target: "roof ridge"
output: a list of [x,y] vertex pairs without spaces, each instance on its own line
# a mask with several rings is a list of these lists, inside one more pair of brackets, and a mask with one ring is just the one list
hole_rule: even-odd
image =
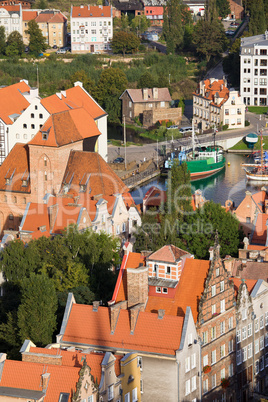
[[57,145],[58,148],[59,146],[59,145],[57,141],[56,133],[54,123],[54,114],[52,114],[52,122],[54,134],[55,141]]

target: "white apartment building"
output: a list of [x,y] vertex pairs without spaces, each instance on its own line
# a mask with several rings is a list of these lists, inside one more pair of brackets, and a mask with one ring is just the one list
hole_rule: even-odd
[[245,105],[258,106],[268,106],[267,95],[267,84],[268,42],[268,30],[263,34],[250,37],[241,38],[240,59],[240,90],[241,96]]
[[221,124],[228,125],[228,128],[243,128],[245,123],[245,106],[242,99],[237,91],[227,88],[227,83],[225,79],[221,80],[212,78],[200,82],[197,89],[193,95],[193,116],[194,124],[198,126],[199,129],[204,130],[208,129],[211,127],[216,127]]
[[0,26],[4,26],[5,28],[6,38],[14,31],[18,31],[22,36],[22,9],[21,4],[16,4],[18,5],[6,6],[0,6]]
[[81,5],[80,7],[73,6],[71,9],[71,15],[70,19],[71,27],[71,45],[72,53],[101,53],[110,49],[110,41],[113,37],[113,31],[112,6],[93,6],[89,5],[85,6]]

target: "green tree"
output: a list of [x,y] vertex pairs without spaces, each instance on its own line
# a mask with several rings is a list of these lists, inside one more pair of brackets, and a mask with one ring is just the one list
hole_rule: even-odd
[[40,9],[47,9],[48,7],[47,1],[45,0],[39,0],[37,4],[37,8]]
[[225,49],[227,44],[227,41],[224,29],[222,23],[216,20],[212,22],[205,20],[201,20],[194,26],[193,37],[193,43],[196,49],[196,51],[201,57],[205,58],[208,63],[211,57],[220,55]]
[[56,328],[56,321],[57,299],[56,292],[53,284],[47,276],[31,274],[30,278],[25,278],[22,283],[22,301],[18,309],[18,321],[19,335],[22,342],[26,339],[29,339],[38,345],[45,345],[52,342],[52,337],[53,333]]
[[88,76],[84,70],[79,70],[81,71],[77,71],[70,77],[72,84],[72,86],[75,82],[79,81],[83,83],[83,86],[90,95],[94,97],[95,86],[95,82]]
[[120,96],[127,87],[128,83],[125,73],[119,68],[109,68],[102,71],[95,93],[96,99],[100,104],[107,112],[109,116],[108,119],[112,122],[118,122],[120,117],[121,111],[121,102],[119,99]]
[[183,43],[183,37],[182,14],[182,0],[168,0],[166,6],[164,9],[163,26],[163,30],[162,35],[166,41],[167,47],[167,54],[176,52],[176,50],[180,49]]
[[129,19],[127,13],[125,15],[124,12],[121,16],[121,29],[125,31],[129,28]]
[[114,33],[113,38],[111,43],[113,52],[116,53],[122,53],[125,58],[125,53],[134,53],[138,51],[138,49],[140,42],[139,38],[133,33],[129,33],[124,31],[121,31]]
[[140,34],[144,32],[150,27],[151,23],[149,19],[144,15],[138,15],[134,17],[131,22],[131,28],[135,33],[139,33]]
[[0,341],[1,349],[7,351],[8,353],[8,357],[12,359],[19,359],[20,357],[19,349],[21,346],[21,339],[20,339],[18,334],[17,319],[17,315],[15,311],[11,312],[7,312],[7,322],[5,323],[2,322],[0,325]]
[[24,47],[23,40],[21,35],[18,31],[14,31],[8,36],[7,40],[6,49],[5,51],[7,56],[20,56],[24,51]]
[[205,259],[209,258],[209,249],[214,243],[216,229],[219,236],[219,242],[221,246],[221,256],[224,257],[228,255],[236,256],[238,251],[239,246],[243,238],[243,234],[240,229],[240,224],[236,217],[229,212],[226,212],[224,208],[219,204],[209,201],[211,202],[206,202],[202,208],[197,210],[194,214],[188,216],[187,223],[187,228],[185,225],[185,230],[182,229],[178,235],[186,242],[188,249],[194,254],[196,258]]
[[252,36],[265,33],[266,28],[266,24],[264,7],[263,0],[254,0],[251,7],[250,11],[249,30],[249,31]]
[[228,0],[216,0],[216,3],[218,11],[219,16],[223,18],[227,17],[231,12],[230,5],[230,4]]
[[4,26],[0,26],[0,54],[4,54],[6,45],[6,39],[5,28]]
[[46,50],[47,46],[46,41],[43,35],[41,30],[38,26],[37,22],[35,20],[31,20],[28,24],[28,30],[25,32],[30,35],[29,44],[29,48],[31,53],[37,56],[38,55],[42,52]]
[[158,84],[152,74],[148,71],[145,72],[145,73],[141,75],[138,81],[137,86],[139,88],[152,88],[156,86],[158,86]]

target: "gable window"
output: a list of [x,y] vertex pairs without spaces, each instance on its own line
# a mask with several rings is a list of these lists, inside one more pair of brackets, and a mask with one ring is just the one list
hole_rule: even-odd
[[223,292],[224,290],[224,281],[221,281],[220,284],[220,292]]
[[191,354],[191,369],[197,368],[196,367],[196,355],[195,352],[192,356]]
[[219,268],[216,268],[216,277],[220,276],[219,275],[219,270],[220,272]]
[[157,272],[158,266],[159,265],[155,264],[154,263],[153,272]]
[[162,287],[162,293],[167,294],[168,293],[168,289],[164,287],[163,289]]
[[27,129],[27,124],[23,124],[23,128],[26,129]]
[[123,233],[126,232],[126,224],[127,223],[123,222],[122,227],[122,231]]
[[43,118],[43,114],[39,114],[39,118]]
[[111,401],[114,397],[114,389],[113,385],[109,385],[111,386],[108,386],[108,401]]
[[171,270],[170,266],[167,266],[166,270],[166,274],[170,275],[171,271]]
[[35,125],[33,124],[31,124],[31,129],[35,129]]
[[188,346],[191,346],[193,342],[192,338],[192,334],[191,332],[188,336]]
[[47,180],[47,172],[45,170],[44,179],[46,182]]
[[34,113],[31,113],[31,118],[34,118]]
[[221,314],[223,312],[225,312],[225,299],[223,299],[222,301],[221,299],[220,306],[220,310]]
[[246,320],[247,318],[247,309],[245,308],[243,309],[242,310],[242,320]]
[[156,293],[161,293],[161,287],[156,287]]
[[116,228],[116,234],[120,234],[120,225],[117,225]]

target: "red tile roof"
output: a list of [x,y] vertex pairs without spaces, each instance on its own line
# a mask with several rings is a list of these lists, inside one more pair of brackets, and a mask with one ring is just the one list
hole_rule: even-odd
[[54,402],[59,400],[60,394],[62,392],[68,393],[71,395],[76,388],[76,384],[79,378],[79,374],[80,368],[76,367],[49,365],[19,361],[5,360],[2,375],[1,377],[0,386],[33,390],[42,391],[41,380],[43,373],[50,373],[50,377],[45,399],[46,402]]
[[[49,217],[48,213],[47,206],[46,204],[36,203],[31,202],[27,211],[27,214],[25,220],[21,223],[23,232],[39,232],[40,234],[35,233],[35,236],[39,237],[43,235],[47,236],[48,235],[49,237],[49,227],[50,229],[49,221]],[[40,230],[41,226],[43,228]]]
[[49,20],[53,17],[54,13],[46,13],[48,12],[43,13],[41,12],[35,19],[36,22],[39,23],[45,22],[49,22]]
[[[204,79],[205,90],[205,94],[201,95],[201,97],[206,99],[208,100],[212,100],[212,104],[215,106],[219,107],[228,99],[229,95],[229,90],[225,85],[225,84],[224,80],[216,80],[213,82],[211,84],[209,79],[205,80]],[[223,99],[220,104],[215,104],[214,102],[214,98],[217,93],[219,97],[219,98],[223,98]],[[196,96],[200,96],[199,92],[195,92],[194,95]]]
[[127,300],[127,273],[126,269],[129,268],[137,268],[141,265],[145,265],[145,257],[140,254],[141,253],[135,253],[131,252],[128,254],[124,255],[117,280],[112,299],[114,301],[117,303],[122,301]]
[[255,226],[253,235],[251,241],[251,243],[265,246],[267,237],[267,227],[266,223],[268,220],[268,214],[263,213],[259,213],[257,217],[257,220]]
[[246,261],[248,262],[244,263],[240,260],[236,260],[233,267],[232,272],[232,276],[239,277],[243,279],[251,279],[256,280],[261,279],[267,281],[268,281],[268,263],[266,262]]
[[94,119],[98,118],[107,114],[97,103],[93,98],[86,93],[84,89],[78,85],[74,87],[66,90],[61,93],[61,100],[57,95],[53,95],[43,99],[41,101],[42,104],[50,114],[59,112],[73,108],[84,108],[92,117]]
[[267,249],[267,246],[252,245],[248,245],[248,250],[263,250]]
[[174,356],[177,349],[179,348],[183,323],[183,318],[165,315],[163,319],[159,319],[157,315],[140,311],[138,317],[133,336],[130,331],[130,319],[128,310],[120,310],[115,331],[111,334],[109,309],[106,307],[99,307],[97,311],[93,311],[93,306],[85,305],[73,304],[71,310],[62,342],[80,344],[113,348],[120,350],[142,351],[170,355]]
[[67,19],[61,12],[55,14],[54,15],[49,21],[49,23],[63,23],[68,20]]
[[73,18],[77,18],[82,17],[80,18],[101,17],[111,17],[111,6],[93,6],[90,5],[86,6],[73,6],[72,8],[71,15]]
[[128,189],[122,181],[98,153],[78,151],[71,151],[65,171],[64,175],[64,179],[73,177],[71,186],[69,192],[71,194],[79,192],[81,181],[86,174],[90,174],[90,178],[88,184],[88,189],[91,188],[91,195],[98,195],[102,194],[104,196],[119,193],[124,193],[128,191]]
[[[238,290],[242,282],[242,279],[240,278],[230,278],[230,279],[234,284],[235,295],[237,298]],[[257,282],[257,280],[248,279],[244,279],[245,283],[246,283],[249,294],[250,294],[254,287]]]
[[[43,126],[29,143],[31,145],[37,145],[57,147],[80,141],[86,138],[94,137],[98,137],[100,133],[94,120],[82,107],[78,109],[65,111],[53,114],[49,117]],[[45,131],[47,134],[46,139],[42,138]]]
[[[28,146],[24,144],[16,143],[10,152],[7,156],[0,168],[0,190],[17,192],[30,193],[30,180],[28,180],[27,186],[23,186],[22,178],[26,179],[29,175],[29,155]],[[6,178],[11,178],[12,174],[13,176],[10,186],[6,184]]]
[[20,5],[4,5],[2,6],[1,4],[0,8],[2,8],[6,10],[11,12],[14,11],[12,12],[16,11],[19,12],[20,10]]
[[37,11],[27,10],[23,10],[22,13],[22,17],[23,21],[29,21],[35,19],[37,17],[38,13]]
[[30,104],[25,98],[22,94],[30,91],[30,87],[23,81],[6,87],[0,88],[0,118],[7,124],[13,124],[13,122],[9,116],[16,114],[21,114]]
[[147,258],[148,260],[159,261],[167,262],[171,263],[175,263],[183,256],[189,254],[188,252],[177,247],[173,245],[167,245],[165,246],[153,253],[148,257]]

